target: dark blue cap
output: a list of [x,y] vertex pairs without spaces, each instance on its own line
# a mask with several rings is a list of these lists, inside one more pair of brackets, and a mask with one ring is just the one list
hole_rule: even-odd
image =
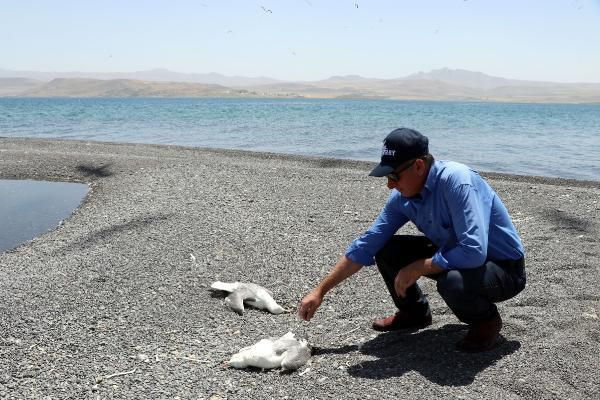
[[381,177],[391,173],[399,166],[409,160],[423,156],[428,154],[428,138],[415,130],[407,128],[398,128],[391,132],[384,140],[381,156],[381,163],[371,171],[370,176],[374,176]]

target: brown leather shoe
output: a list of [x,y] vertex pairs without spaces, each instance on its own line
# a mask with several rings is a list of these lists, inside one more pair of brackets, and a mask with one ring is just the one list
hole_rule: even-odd
[[496,346],[500,331],[502,327],[502,321],[500,316],[497,312],[493,317],[487,320],[471,324],[467,336],[457,343],[458,350],[471,353],[489,350]]
[[432,319],[431,312],[424,316],[415,317],[402,311],[399,311],[394,314],[382,319],[374,320],[372,324],[372,328],[377,331],[391,331],[407,329],[415,330],[424,328],[432,324]]

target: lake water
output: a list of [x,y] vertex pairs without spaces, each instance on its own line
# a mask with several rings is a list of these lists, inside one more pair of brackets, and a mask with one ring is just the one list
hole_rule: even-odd
[[71,215],[74,209],[78,207],[89,190],[88,186],[84,184],[60,182],[5,180],[0,180],[0,252],[14,248],[19,244],[27,241],[55,227],[63,220]]
[[506,103],[295,99],[149,99],[145,98],[117,99],[56,99],[0,98],[0,137],[65,138],[103,141],[147,143],[253,150],[374,161],[379,158],[382,139],[392,130],[402,126],[415,128],[430,138],[430,151],[438,158],[463,162],[479,170],[593,180],[600,181],[600,104],[512,104]]

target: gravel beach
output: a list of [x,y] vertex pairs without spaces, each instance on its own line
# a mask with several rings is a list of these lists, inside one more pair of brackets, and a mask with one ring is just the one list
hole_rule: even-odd
[[[443,399],[600,399],[600,183],[483,173],[503,199],[523,240],[527,254],[528,286],[520,295],[498,306],[504,321],[503,344],[492,351],[471,355],[454,351],[454,344],[467,330],[446,307],[427,278],[420,281],[432,304],[434,325],[417,333],[377,333],[370,329],[371,320],[395,310],[376,267],[367,267],[330,293],[311,323],[300,323],[295,315],[298,302],[344,253],[346,246],[374,220],[389,193],[382,179],[367,177],[373,163],[259,153],[152,145],[0,138],[0,179],[30,179],[89,183],[91,191],[79,208],[57,228],[0,256],[0,398],[47,399],[279,399],[372,398]],[[224,363],[238,350],[269,336],[279,337],[289,331],[307,333],[315,352],[309,364],[294,372],[229,369]],[[253,282],[269,288],[287,313],[276,315],[250,308],[241,317],[224,305],[223,296],[208,289],[214,280]],[[410,225],[401,232],[417,232]]]

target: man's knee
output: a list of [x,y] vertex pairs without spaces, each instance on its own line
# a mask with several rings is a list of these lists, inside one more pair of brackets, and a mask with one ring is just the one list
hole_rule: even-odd
[[403,235],[396,235],[391,237],[381,250],[375,255],[375,259],[378,265],[387,264],[391,264],[402,267],[418,259],[431,257],[437,248],[432,244],[430,240],[423,236]]
[[463,278],[461,274],[458,270],[450,270],[441,274],[437,279],[437,291],[445,301],[448,304],[454,304],[461,301],[459,300],[464,297],[465,291]]

